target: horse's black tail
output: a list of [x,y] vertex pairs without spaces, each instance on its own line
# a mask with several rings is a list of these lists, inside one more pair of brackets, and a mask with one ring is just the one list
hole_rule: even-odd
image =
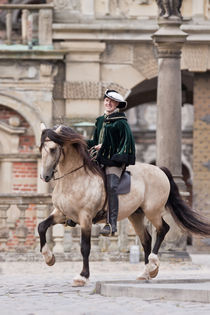
[[161,167],[161,170],[165,173],[169,180],[170,184],[170,192],[168,200],[165,207],[169,208],[171,214],[178,225],[185,230],[189,231],[196,234],[200,234],[201,235],[206,236],[210,235],[210,223],[206,222],[206,218],[203,217],[198,213],[192,210],[183,200],[180,194],[178,187],[174,181],[172,175],[168,169],[164,167]]

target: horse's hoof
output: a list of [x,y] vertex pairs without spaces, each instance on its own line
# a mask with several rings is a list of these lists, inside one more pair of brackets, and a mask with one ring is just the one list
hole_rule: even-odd
[[149,280],[149,278],[145,276],[139,276],[135,279],[139,281],[140,279],[140,281],[144,281]]
[[155,278],[157,275],[159,271],[159,267],[158,267],[152,271],[149,272],[149,274],[151,278]]
[[49,266],[53,266],[54,265],[56,260],[55,261],[55,257],[53,253],[51,260],[45,263]]
[[74,278],[72,286],[75,287],[81,287],[85,286],[88,280],[88,279],[79,275],[80,276],[78,276]]

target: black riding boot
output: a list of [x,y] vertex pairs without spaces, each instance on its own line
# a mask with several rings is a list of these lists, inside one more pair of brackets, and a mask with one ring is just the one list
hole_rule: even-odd
[[100,232],[103,236],[109,236],[114,235],[115,232],[117,232],[117,227],[118,207],[118,197],[117,190],[120,180],[120,179],[117,175],[113,174],[109,174],[108,176],[107,174],[107,183],[108,203],[108,212],[107,223]]

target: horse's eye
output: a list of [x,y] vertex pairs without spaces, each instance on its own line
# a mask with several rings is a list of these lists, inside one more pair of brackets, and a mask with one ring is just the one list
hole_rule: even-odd
[[57,151],[56,150],[55,148],[50,148],[50,153],[53,154]]

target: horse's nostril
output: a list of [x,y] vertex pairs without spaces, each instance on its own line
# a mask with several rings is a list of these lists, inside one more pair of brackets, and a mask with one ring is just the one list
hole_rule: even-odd
[[50,181],[50,177],[49,176],[45,176],[45,181],[48,182]]

